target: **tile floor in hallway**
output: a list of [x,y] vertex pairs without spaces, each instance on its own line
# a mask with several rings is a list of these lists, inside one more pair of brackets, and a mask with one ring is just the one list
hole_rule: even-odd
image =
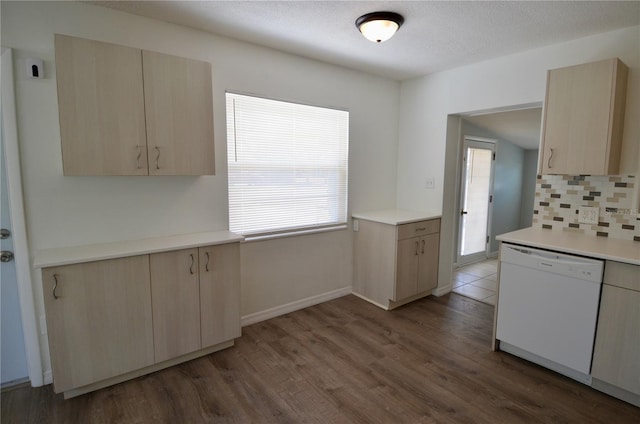
[[495,305],[496,301],[497,279],[497,267],[498,263],[497,259],[490,259],[485,261],[471,264],[463,267],[457,268],[453,274],[453,292],[475,299],[488,304]]

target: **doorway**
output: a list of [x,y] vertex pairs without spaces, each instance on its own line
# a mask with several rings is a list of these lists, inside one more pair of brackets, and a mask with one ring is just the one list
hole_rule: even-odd
[[[10,238],[13,244],[14,257],[11,262],[15,268],[15,286],[10,290],[18,290],[5,298],[4,286],[2,296],[2,383],[12,384],[27,380],[35,387],[43,385],[44,379],[40,354],[39,336],[33,292],[22,190],[14,85],[13,64],[13,50],[3,47],[0,61],[1,71],[0,132],[3,151],[2,166],[2,182],[6,184],[7,200],[2,199],[2,205],[8,207],[8,212],[2,212],[3,218],[10,216],[11,228]],[[14,357],[16,365],[5,365],[6,347],[11,347],[19,351]],[[12,325],[13,330],[21,330],[12,335],[5,331],[5,324]],[[11,307],[5,310],[5,302],[13,298]],[[5,375],[5,366],[12,371],[14,376]],[[2,276],[3,286],[9,279]],[[26,373],[22,363],[26,361]],[[11,309],[12,315],[5,316]],[[6,271],[3,265],[2,274]],[[2,249],[6,250],[3,243]]]
[[[13,227],[11,223],[5,161],[5,155],[4,126],[0,124],[0,226],[2,230],[0,237],[0,246],[2,254],[2,262],[0,262],[0,279],[1,283],[0,298],[1,302],[0,309],[0,356],[1,362],[0,366],[1,386],[3,388],[28,381],[28,372],[18,289],[15,263],[13,259]],[[2,116],[2,106],[0,102],[0,116]]]
[[487,259],[489,255],[489,247],[493,197],[493,183],[496,140],[474,138],[465,136],[463,150],[461,184],[460,191],[461,195],[460,202],[459,233],[457,255],[457,262],[458,266]]

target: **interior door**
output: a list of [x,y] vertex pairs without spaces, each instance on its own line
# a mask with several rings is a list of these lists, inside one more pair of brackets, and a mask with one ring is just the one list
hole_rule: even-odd
[[491,209],[493,198],[493,174],[495,158],[495,141],[484,141],[465,137],[461,184],[458,256],[457,264],[464,264],[488,258]]
[[0,314],[1,337],[0,344],[0,359],[1,383],[3,387],[28,380],[28,372],[24,341],[15,263],[12,258],[13,250],[12,229],[8,197],[4,149],[4,126],[0,131],[0,184],[1,196],[0,225],[2,232],[0,239],[0,246],[2,253],[2,262],[0,262],[1,297]]

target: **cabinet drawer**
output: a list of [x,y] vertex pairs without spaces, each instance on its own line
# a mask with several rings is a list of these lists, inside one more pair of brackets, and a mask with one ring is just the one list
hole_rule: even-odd
[[440,231],[440,219],[432,219],[434,220],[429,220],[400,225],[398,226],[397,235],[397,239],[399,240],[428,234],[437,233]]
[[604,284],[610,285],[636,291],[640,291],[640,266],[625,263],[610,261],[606,261],[604,273]]

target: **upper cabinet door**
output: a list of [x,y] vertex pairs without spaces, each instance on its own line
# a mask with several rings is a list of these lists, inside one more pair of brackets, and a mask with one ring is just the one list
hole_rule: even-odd
[[150,175],[213,175],[215,162],[214,150],[212,88],[212,80],[211,67],[209,63],[153,52],[143,51],[144,94],[145,100]]
[[627,68],[618,58],[552,70],[548,71],[547,90],[544,118],[543,147],[541,170],[543,174],[561,174],[576,175],[580,174],[601,175],[618,174],[625,108],[626,92]]
[[55,34],[55,44],[59,110],[64,175],[148,175],[141,50],[112,44]]

